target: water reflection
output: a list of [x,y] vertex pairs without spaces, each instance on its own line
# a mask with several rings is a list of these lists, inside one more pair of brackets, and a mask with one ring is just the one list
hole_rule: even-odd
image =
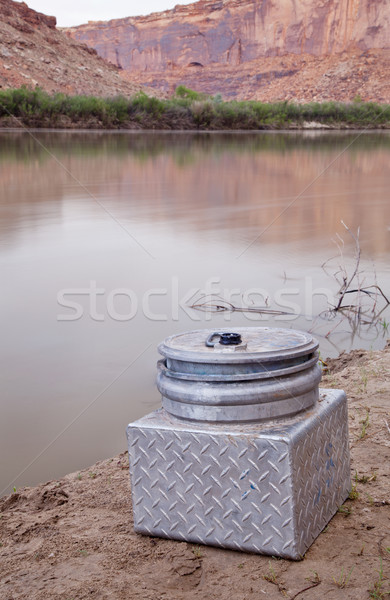
[[[390,134],[386,133],[218,133],[214,134],[70,132],[34,132],[34,138],[24,132],[1,132],[0,137],[0,249],[2,336],[0,346],[0,369],[2,377],[0,455],[1,489],[19,473],[81,410],[96,399],[91,408],[14,483],[20,485],[58,476],[125,449],[124,424],[158,405],[159,399],[154,389],[155,345],[166,336],[182,330],[224,324],[222,315],[195,314],[177,303],[189,304],[192,293],[214,279],[213,291],[230,294],[235,290],[234,300],[239,303],[245,290],[259,287],[272,304],[278,296],[297,305],[302,316],[296,321],[268,320],[252,315],[249,322],[310,329],[313,315],[323,310],[326,298],[312,291],[321,288],[336,292],[335,282],[324,274],[320,264],[337,251],[330,239],[342,231],[341,218],[354,230],[361,226],[361,241],[367,278],[375,265],[381,285],[389,291],[390,222],[389,187]],[[70,296],[81,303],[84,313],[77,321],[58,322],[58,314],[73,312],[58,305],[57,296],[64,289],[88,288],[93,280],[104,292],[95,297],[97,319],[90,315],[90,296]],[[386,331],[369,331],[354,339],[341,327],[334,340],[320,339],[324,356],[343,348],[384,346]],[[139,305],[131,320],[115,321],[107,310],[110,294],[116,289],[131,289]],[[248,325],[249,316],[237,313],[229,316],[231,326]],[[129,311],[128,299],[118,296],[114,309],[124,314]],[[137,362],[114,384],[110,384],[133,360]]]
[[[220,234],[227,231],[237,239],[257,237],[276,217],[278,222],[266,232],[266,241],[281,243],[304,239],[309,240],[327,239],[334,235],[342,218],[354,229],[364,224],[364,244],[367,251],[376,255],[388,252],[390,246],[387,228],[390,221],[387,195],[390,136],[386,133],[364,134],[357,138],[356,134],[293,133],[285,134],[262,133],[256,134],[143,134],[68,133],[35,133],[39,143],[24,133],[3,133],[0,137],[0,192],[3,199],[2,236],[8,236],[27,220],[33,227],[35,215],[39,216],[44,204],[50,203],[49,213],[62,211],[63,198],[88,196],[78,182],[121,217],[127,219],[137,215],[175,231],[192,229]],[[293,207],[277,218],[280,213],[294,200]]]

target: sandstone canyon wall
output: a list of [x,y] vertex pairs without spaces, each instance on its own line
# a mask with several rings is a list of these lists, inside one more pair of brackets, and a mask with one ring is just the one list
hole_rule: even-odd
[[39,13],[31,9],[23,2],[15,2],[11,0],[0,0],[0,88],[6,89],[25,85],[33,89],[37,85],[49,92],[63,92],[71,94],[90,94],[99,95],[134,94],[140,87],[122,79],[118,68],[104,60],[90,47],[71,39],[56,28],[56,18]]
[[191,5],[177,6],[172,10],[141,17],[119,19],[106,22],[93,22],[68,30],[73,37],[95,48],[101,56],[128,71],[165,71],[179,67],[217,64],[234,66],[263,57],[271,57],[289,54],[329,55],[349,50],[381,49],[390,47],[390,0],[202,0]]

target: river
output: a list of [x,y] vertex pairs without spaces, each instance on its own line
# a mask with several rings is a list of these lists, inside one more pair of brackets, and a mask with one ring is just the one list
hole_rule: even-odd
[[[302,328],[319,337],[322,358],[353,348],[381,348],[385,344],[390,311],[386,308],[375,325],[361,325],[318,317],[334,299],[339,287],[334,275],[344,264],[350,274],[354,265],[354,242],[342,222],[355,234],[360,227],[361,285],[377,284],[390,295],[390,132],[302,132],[210,133],[5,131],[0,133],[0,244],[1,310],[0,375],[1,379],[0,490],[3,494],[17,487],[51,479],[81,468],[126,449],[125,424],[160,405],[154,382],[158,343],[172,333],[204,327],[218,328],[260,324]],[[212,313],[193,310],[189,306],[203,297],[240,306],[264,306],[295,314],[277,316],[235,312]],[[377,298],[376,311],[380,311],[384,300]]]

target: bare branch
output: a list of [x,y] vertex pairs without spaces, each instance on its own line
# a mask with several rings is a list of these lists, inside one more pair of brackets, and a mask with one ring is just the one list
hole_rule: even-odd
[[350,278],[345,278],[344,282],[339,291],[340,297],[337,305],[334,310],[337,311],[339,310],[342,304],[346,291],[347,291],[359,270],[361,251],[359,241],[359,237],[360,227],[358,229],[356,237],[351,231],[347,225],[342,221],[341,222],[342,224],[351,236],[355,242],[356,254],[356,260],[354,269],[352,274]]

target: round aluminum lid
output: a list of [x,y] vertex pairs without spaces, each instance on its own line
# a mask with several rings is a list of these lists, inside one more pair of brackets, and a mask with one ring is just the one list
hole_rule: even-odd
[[[177,360],[204,363],[244,363],[260,361],[264,362],[279,359],[297,357],[310,354],[318,348],[318,342],[308,333],[289,329],[262,327],[236,328],[230,327],[216,330],[208,329],[191,331],[171,336],[158,346],[159,352],[165,357]],[[240,334],[242,339],[242,344],[224,346],[217,341],[213,347],[207,347],[206,342],[213,332],[218,333],[227,333],[232,332]]]

